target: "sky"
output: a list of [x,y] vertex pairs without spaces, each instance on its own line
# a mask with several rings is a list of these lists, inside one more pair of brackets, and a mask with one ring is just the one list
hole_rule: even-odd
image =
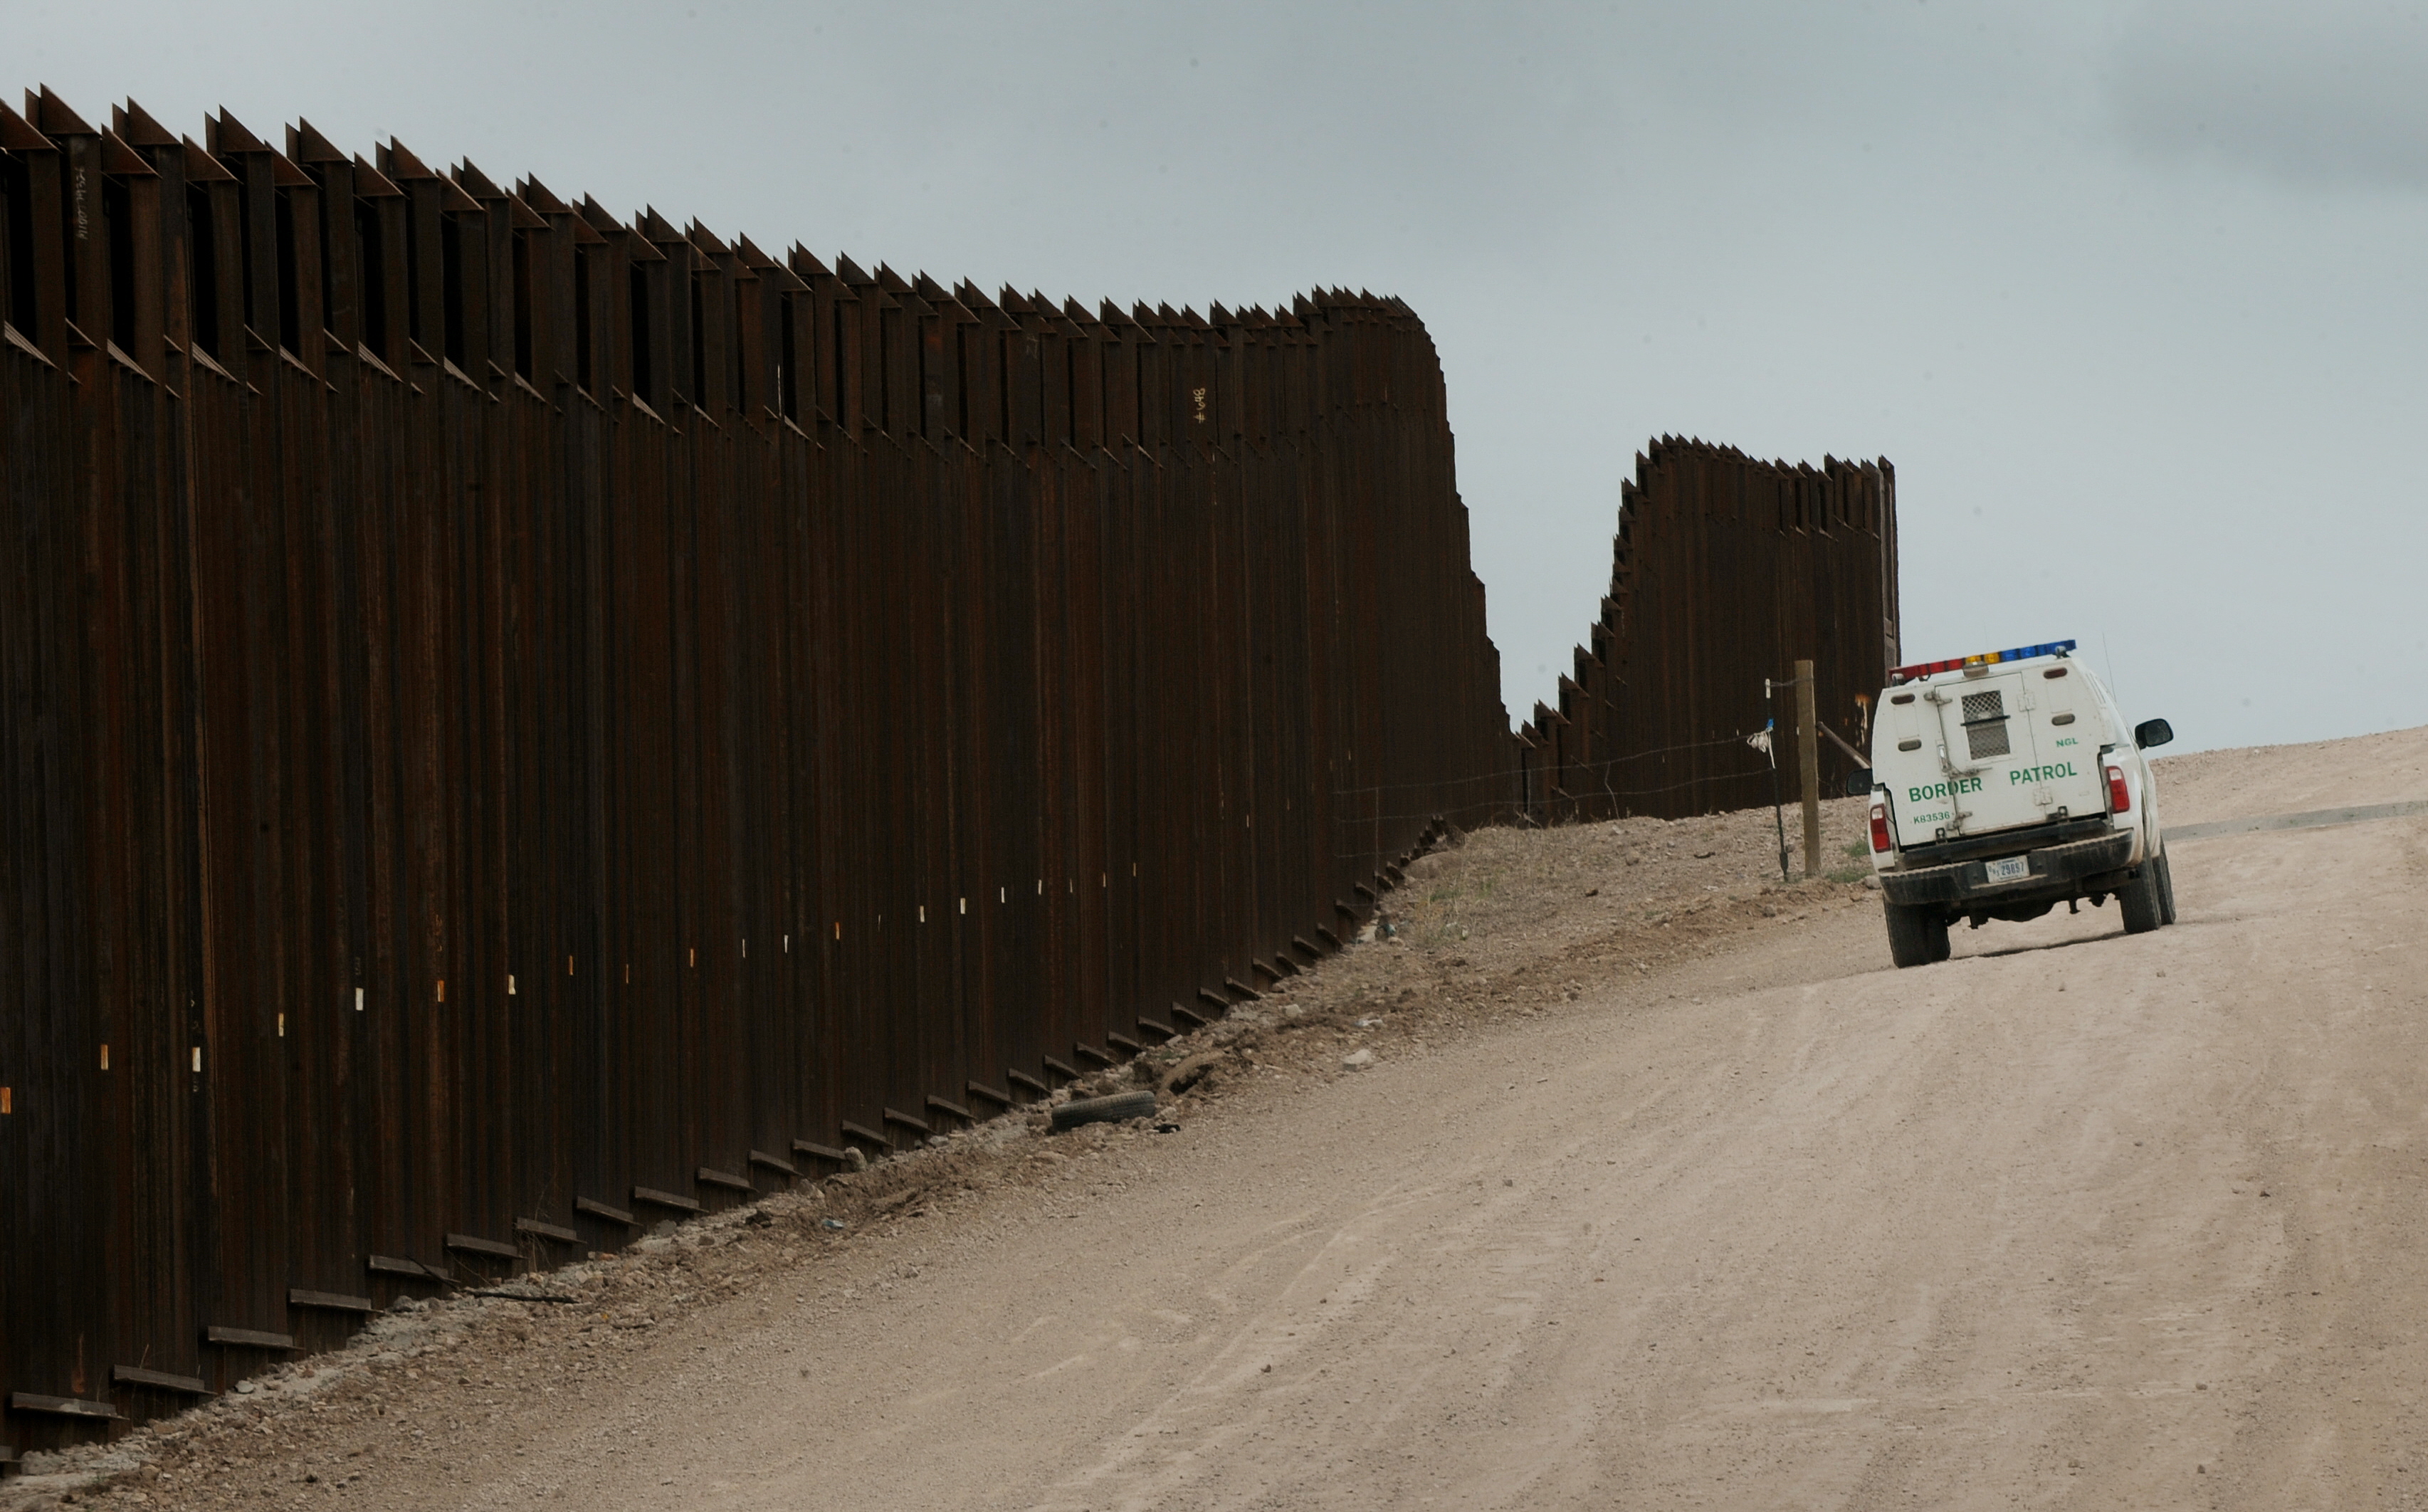
[[1549,696],[1606,586],[1620,482],[1650,436],[1690,435],[1786,461],[1885,456],[1897,468],[1905,655],[1916,661],[2072,636],[2134,717],[2169,716],[2185,749],[2312,740],[2428,723],[2428,486],[2412,453],[2428,414],[2428,7],[2348,0],[2078,3],[1321,4],[619,4],[214,5],[0,0],[0,57],[95,121],[129,96],[184,133],[221,107],[269,140],[300,116],[353,152],[395,136],[433,164],[470,158],[501,182],[529,173],[561,194],[911,271],[1097,301],[1272,305],[1314,286],[1400,295],[1425,320],[1443,361],[1464,497],[1513,715]]

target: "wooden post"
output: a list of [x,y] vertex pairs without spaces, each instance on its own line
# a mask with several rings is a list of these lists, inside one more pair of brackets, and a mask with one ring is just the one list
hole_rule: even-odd
[[1822,869],[1819,796],[1818,726],[1815,711],[1814,664],[1808,659],[1795,662],[1796,702],[1798,759],[1801,781],[1803,817],[1803,875],[1808,879],[1819,875]]

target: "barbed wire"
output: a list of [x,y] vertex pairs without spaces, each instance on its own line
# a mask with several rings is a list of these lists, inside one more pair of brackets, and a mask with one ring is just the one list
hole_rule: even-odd
[[[1704,741],[1692,742],[1589,762],[1563,764],[1561,771],[1592,770],[1663,755],[1745,743],[1761,731],[1736,733]],[[1444,787],[1543,770],[1544,766],[1518,766],[1434,781],[1356,786],[1334,790],[1335,797],[1424,787]]]

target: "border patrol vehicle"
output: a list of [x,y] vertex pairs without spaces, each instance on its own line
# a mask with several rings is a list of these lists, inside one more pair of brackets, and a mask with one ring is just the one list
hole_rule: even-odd
[[2141,933],[2174,922],[2174,901],[2153,777],[2143,751],[2173,740],[2172,728],[2161,718],[2127,728],[2108,691],[2072,654],[2077,643],[2069,640],[1898,667],[1876,705],[1871,769],[1851,774],[1846,790],[1869,797],[1869,849],[1883,895],[1891,953],[1898,968],[1947,960],[1951,924],[2034,920],[2062,901],[2071,912],[2116,898],[2126,932]]

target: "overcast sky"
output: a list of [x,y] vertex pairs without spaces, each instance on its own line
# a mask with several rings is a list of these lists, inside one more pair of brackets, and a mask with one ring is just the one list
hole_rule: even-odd
[[2428,429],[2428,20],[2420,5],[1880,1],[1877,4],[1042,6],[461,3],[255,6],[0,0],[0,57],[96,121],[129,95],[181,132],[221,105],[266,139],[300,116],[361,153],[393,134],[435,164],[468,157],[500,180],[532,173],[559,192],[902,270],[1095,300],[1273,304],[1318,284],[1400,294],[1427,320],[1445,365],[1460,471],[1514,715],[1548,693],[1606,583],[1619,481],[1651,435],[1693,435],[1788,460],[1885,455],[1898,466],[1907,656],[1917,660],[2072,635],[2114,679],[2130,715],[2170,715],[2187,748],[2304,740],[2428,723],[2428,517],[2419,445]]

